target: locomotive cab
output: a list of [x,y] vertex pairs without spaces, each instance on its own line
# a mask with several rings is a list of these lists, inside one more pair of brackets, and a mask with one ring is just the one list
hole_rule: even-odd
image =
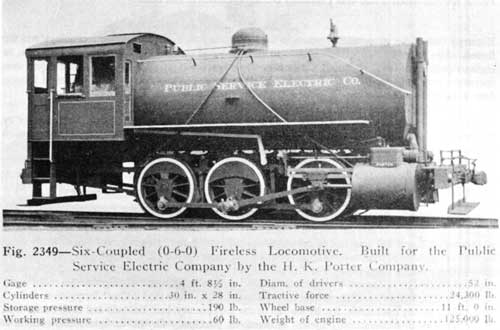
[[[58,150],[63,150],[72,142],[74,147],[83,142],[124,141],[123,126],[133,124],[132,77],[137,61],[152,56],[173,54],[176,50],[174,42],[162,36],[146,33],[133,34],[118,34],[101,37],[63,39],[53,40],[34,45],[26,50],[27,63],[28,121],[28,157],[22,177],[24,183],[33,183],[33,200],[27,201],[37,204],[55,200],[55,162],[65,156],[56,154]],[[51,182],[50,198],[41,198],[41,183]]]
[[174,43],[166,38],[158,35],[142,33],[113,35],[97,38],[86,38],[55,40],[35,45],[27,49],[28,70],[29,118],[30,122],[29,141],[45,141],[49,139],[49,111],[53,108],[53,131],[52,138],[57,141],[74,140],[123,140],[123,126],[133,122],[132,102],[132,74],[137,60],[152,56],[170,54],[174,48]]

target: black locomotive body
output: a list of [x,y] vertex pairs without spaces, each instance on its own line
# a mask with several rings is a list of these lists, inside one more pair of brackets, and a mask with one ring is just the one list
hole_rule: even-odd
[[[351,209],[418,209],[420,202],[430,203],[437,200],[437,189],[472,182],[482,184],[486,182],[485,173],[475,171],[475,163],[455,150],[444,156],[437,166],[426,146],[427,45],[421,38],[414,44],[267,52],[267,36],[259,29],[242,29],[233,36],[233,47],[229,54],[187,55],[168,38],[152,34],[126,34],[84,39],[57,40],[33,46],[26,51],[28,62],[28,158],[22,174],[23,183],[33,184],[33,198],[27,202],[32,205],[96,198],[86,193],[86,187],[100,188],[105,192],[123,192],[134,195],[145,211],[157,217],[171,218],[179,215],[188,208],[210,208],[227,220],[240,220],[250,217],[260,208],[283,210],[294,209],[304,218],[314,221],[328,221]],[[77,196],[58,197],[56,192],[57,182],[75,185]],[[464,201],[452,204],[451,211],[464,213],[472,207]],[[134,172],[134,184],[123,182],[124,172]],[[42,196],[42,183],[50,183],[50,196]]]

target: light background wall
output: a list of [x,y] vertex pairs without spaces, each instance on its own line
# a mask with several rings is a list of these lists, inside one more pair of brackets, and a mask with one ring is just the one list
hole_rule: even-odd
[[[495,32],[496,7],[493,1],[308,1],[292,2],[276,1],[242,2],[220,1],[194,2],[147,0],[3,0],[2,5],[2,100],[1,104],[2,126],[2,176],[1,199],[3,208],[16,208],[31,196],[31,186],[22,185],[19,177],[26,155],[26,65],[24,50],[32,44],[57,37],[87,36],[131,32],[151,32],[167,36],[186,49],[229,45],[231,34],[241,27],[258,26],[269,35],[270,48],[281,49],[328,47],[329,17],[338,25],[341,38],[339,46],[411,42],[420,36],[429,41],[429,148],[436,153],[441,149],[462,148],[465,154],[479,158],[478,166],[488,172],[489,182],[486,187],[471,187],[469,199],[483,202],[471,215],[498,218],[499,184],[498,164],[499,160],[499,120],[498,84],[496,77],[495,45],[498,41]],[[95,202],[45,206],[41,209],[64,209],[126,211],[140,211],[130,196],[107,195]],[[418,214],[444,215],[450,200],[449,191],[442,191],[440,204],[422,208]],[[73,192],[68,187],[60,186],[60,192]]]

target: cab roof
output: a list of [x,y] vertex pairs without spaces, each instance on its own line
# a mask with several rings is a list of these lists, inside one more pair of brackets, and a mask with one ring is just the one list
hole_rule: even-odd
[[26,50],[35,50],[46,49],[63,48],[80,47],[95,46],[110,45],[125,44],[130,42],[135,39],[140,37],[149,35],[159,37],[165,39],[171,43],[174,44],[171,40],[163,36],[151,33],[127,33],[123,34],[113,34],[105,36],[93,37],[80,37],[56,39],[50,40],[33,45]]

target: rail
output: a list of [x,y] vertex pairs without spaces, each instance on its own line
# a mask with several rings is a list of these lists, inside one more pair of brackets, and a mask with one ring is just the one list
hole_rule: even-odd
[[407,229],[416,228],[454,228],[458,227],[467,228],[498,228],[498,219],[488,218],[434,217],[384,216],[362,215],[352,215],[341,217],[331,221],[322,223],[306,221],[293,212],[276,215],[271,214],[257,218],[239,222],[213,218],[213,214],[198,210],[189,217],[178,218],[169,220],[158,219],[143,213],[79,212],[55,211],[19,210],[5,209],[3,213],[3,225],[5,230],[29,228],[70,228],[117,229],[139,228],[148,229],[187,229],[191,230],[204,229],[290,229],[360,229],[403,228]]

